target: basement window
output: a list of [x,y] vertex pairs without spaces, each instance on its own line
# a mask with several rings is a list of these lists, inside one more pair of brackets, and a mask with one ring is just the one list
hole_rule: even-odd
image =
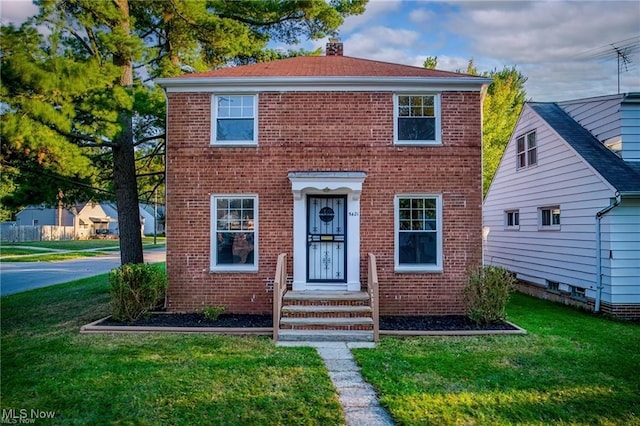
[[573,286],[571,286],[571,297],[576,299],[580,299],[582,300],[586,299],[586,292],[585,288]]

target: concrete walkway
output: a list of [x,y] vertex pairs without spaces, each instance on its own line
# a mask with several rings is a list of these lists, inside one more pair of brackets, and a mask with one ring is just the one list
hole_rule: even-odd
[[278,346],[308,346],[316,348],[328,369],[330,378],[338,392],[339,398],[348,426],[390,426],[394,424],[388,412],[379,404],[376,393],[371,385],[365,382],[351,353],[350,348],[373,348],[375,343],[363,342],[297,342],[279,341]]

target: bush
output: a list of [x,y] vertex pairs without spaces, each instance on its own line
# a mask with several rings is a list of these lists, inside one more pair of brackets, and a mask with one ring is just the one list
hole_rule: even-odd
[[468,283],[464,290],[464,301],[468,316],[475,322],[481,324],[487,324],[501,321],[506,319],[506,305],[512,292],[515,288],[516,279],[506,268],[494,266],[481,266],[470,273]]
[[159,267],[148,264],[127,264],[111,271],[109,277],[111,296],[111,304],[112,318],[118,321],[133,322],[163,303],[167,286],[166,272]]
[[204,316],[208,319],[212,321],[216,321],[221,314],[226,310],[225,306],[219,305],[217,306],[206,306],[203,310]]

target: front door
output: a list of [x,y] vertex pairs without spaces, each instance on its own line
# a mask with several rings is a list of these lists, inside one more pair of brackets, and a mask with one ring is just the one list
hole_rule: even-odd
[[328,283],[346,283],[347,279],[346,264],[347,266],[346,233],[347,195],[334,195],[330,196],[308,195],[307,200],[307,282]]

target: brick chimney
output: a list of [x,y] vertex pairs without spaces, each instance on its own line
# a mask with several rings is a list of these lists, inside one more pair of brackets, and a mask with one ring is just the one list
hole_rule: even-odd
[[326,56],[343,56],[343,44],[340,40],[339,38],[329,38],[329,42],[326,45]]

